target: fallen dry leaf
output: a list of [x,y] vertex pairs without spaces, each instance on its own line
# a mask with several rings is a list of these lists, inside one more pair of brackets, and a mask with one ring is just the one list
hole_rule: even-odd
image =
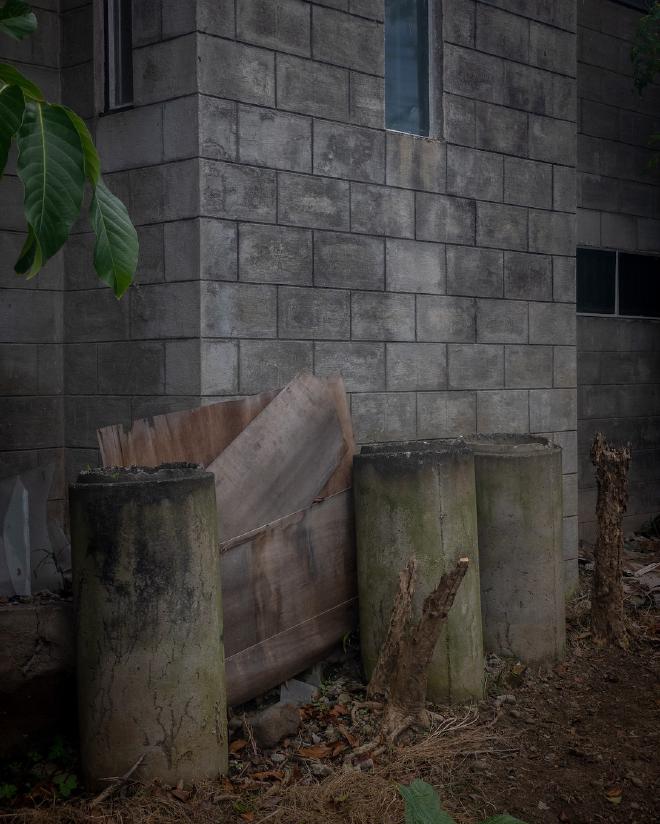
[[239,752],[247,746],[247,741],[243,739],[235,739],[229,746],[229,753],[233,754]]
[[349,713],[348,709],[344,705],[340,704],[335,704],[329,712],[328,715],[332,717],[337,717],[343,715],[348,715]]
[[348,745],[342,742],[337,742],[334,746],[332,750],[332,756],[333,758],[345,751],[348,750]]
[[327,757],[332,754],[332,748],[325,744],[316,745],[307,747],[301,747],[297,752],[298,755],[305,758],[318,760]]
[[255,816],[254,812],[245,812],[240,814],[240,817],[244,820],[249,822],[253,821]]
[[617,786],[607,789],[605,795],[608,801],[614,804],[620,804],[622,800],[623,791],[620,787]]
[[282,781],[284,777],[284,772],[277,770],[267,770],[264,771],[252,773],[251,777],[255,780],[263,780],[261,781],[271,780]]
[[356,747],[358,742],[356,737],[349,732],[347,728],[342,723],[337,726],[338,731],[342,734],[352,748]]
[[186,802],[190,797],[191,793],[182,788],[178,787],[170,791],[171,795],[178,800],[182,802]]

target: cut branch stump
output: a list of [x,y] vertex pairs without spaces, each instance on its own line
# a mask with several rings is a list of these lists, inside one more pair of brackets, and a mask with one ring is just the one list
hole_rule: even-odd
[[631,459],[630,447],[618,448],[610,446],[601,432],[595,435],[590,456],[595,468],[598,491],[596,511],[598,524],[598,530],[594,553],[594,570],[591,600],[592,634],[595,643],[600,646],[618,646],[626,648],[628,643],[624,620],[623,590],[621,556],[623,547],[623,533],[622,524],[628,501],[628,475]]

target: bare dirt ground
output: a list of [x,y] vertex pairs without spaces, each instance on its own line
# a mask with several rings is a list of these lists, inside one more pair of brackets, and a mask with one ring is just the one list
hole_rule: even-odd
[[[354,660],[349,657],[324,684],[321,699],[301,710],[303,722],[298,735],[286,740],[274,751],[260,752],[247,730],[234,723],[229,776],[220,782],[193,788],[146,787],[128,782],[104,803],[90,806],[91,798],[73,789],[70,799],[63,799],[53,778],[64,767],[35,764],[22,778],[11,775],[17,789],[12,798],[0,802],[0,821],[57,823],[95,821],[109,824],[191,822],[271,822],[275,824],[403,824],[405,810],[396,786],[420,777],[435,786],[443,805],[460,824],[474,824],[505,810],[529,824],[612,822],[618,824],[658,824],[660,820],[660,620],[658,611],[645,608],[628,611],[630,650],[595,650],[590,639],[587,594],[573,600],[569,614],[569,643],[565,659],[550,670],[530,669],[514,661],[489,658],[487,682],[488,698],[475,707],[440,709],[431,732],[402,739],[398,746],[374,755],[372,743],[378,728],[379,708],[363,706],[364,692]],[[8,782],[6,765],[0,765],[0,792]],[[75,775],[75,761],[65,769]]]

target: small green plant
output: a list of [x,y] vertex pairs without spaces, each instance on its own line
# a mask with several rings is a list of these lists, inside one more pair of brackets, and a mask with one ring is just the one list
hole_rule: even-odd
[[[405,824],[456,824],[453,818],[441,808],[440,801],[433,787],[421,780],[415,780],[408,786],[399,785],[399,790],[405,801]],[[489,819],[482,824],[523,824],[525,823],[507,814],[502,814]]]
[[[99,157],[85,122],[71,108],[46,101],[41,89],[10,64],[0,63],[0,179],[4,171],[12,144],[18,148],[17,173],[23,185],[27,237],[14,268],[17,273],[29,279],[37,274],[43,266],[64,244],[81,211],[86,183],[91,186],[90,220],[95,234],[94,266],[99,277],[114,289],[115,296],[120,297],[132,282],[138,262],[138,238],[125,206],[103,183]],[[21,40],[36,30],[38,21],[29,6],[21,0],[6,0],[0,11],[0,32],[16,40]]]
[[15,797],[17,793],[17,788],[15,784],[9,783],[0,783],[0,801],[11,801]]
[[58,773],[53,778],[53,784],[55,785],[59,798],[68,799],[74,790],[78,789],[78,784],[76,776],[70,773]]

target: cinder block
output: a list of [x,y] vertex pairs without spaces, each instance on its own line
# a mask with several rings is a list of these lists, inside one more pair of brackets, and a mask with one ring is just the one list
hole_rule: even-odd
[[600,175],[577,172],[577,205],[583,208],[588,209],[611,211],[619,211],[619,205],[623,187],[622,181]]
[[[601,244],[601,213],[598,211],[588,211],[584,209],[577,209],[577,229],[576,244],[582,246],[592,246],[599,247]],[[564,254],[568,254],[567,250]]]
[[240,384],[239,388],[241,393],[255,393],[285,385],[302,371],[313,371],[313,346],[312,342],[296,341],[271,341],[241,340],[240,345]]
[[416,235],[417,239],[453,243],[475,243],[476,208],[474,201],[441,195],[418,193],[416,197]]
[[135,341],[103,343],[98,346],[98,369],[99,393],[107,395],[150,395],[163,393],[165,382],[165,358],[164,347],[162,343]]
[[[191,34],[187,36],[152,44],[136,50],[133,55],[134,103],[139,106],[196,93],[198,65],[197,54],[197,35]],[[79,73],[79,67],[74,70]]]
[[98,389],[97,366],[97,346],[91,343],[77,344],[67,344],[63,345],[64,359],[64,393],[68,395],[89,394],[96,394]]
[[239,224],[239,280],[246,281],[300,285],[311,285],[313,268],[312,251],[312,230],[257,224]]
[[232,395],[238,393],[238,341],[207,340],[201,340],[201,393],[206,396],[215,396]]
[[474,99],[497,103],[503,103],[504,63],[500,58],[452,45],[447,44],[445,48],[445,92],[460,95]]
[[559,388],[555,389],[533,389],[529,390],[530,402],[530,432],[536,432],[575,430],[577,423],[576,390],[571,389]]
[[516,63],[507,62],[504,66],[503,92],[501,102],[508,106],[530,112],[551,115],[554,103],[554,96],[553,75],[543,71]]
[[[197,18],[197,30],[204,33],[214,34],[219,36],[233,38],[235,30],[235,24],[234,3],[230,0],[197,0],[196,4]],[[180,8],[189,4],[180,3],[180,0],[167,0],[168,4],[175,7],[179,13],[184,10]],[[163,25],[164,34],[167,29],[164,13]]]
[[447,294],[481,297],[503,297],[503,252],[492,249],[486,249],[456,246],[447,246]]
[[530,43],[529,62],[541,68],[575,77],[577,69],[576,60],[576,48],[577,38],[573,32],[564,32],[537,22],[531,21],[530,26]]
[[[3,291],[0,303],[0,342],[13,343],[40,343],[57,342],[62,339],[62,295],[54,292],[46,291],[40,292],[24,289],[8,289]],[[80,323],[83,329],[90,323],[86,318],[81,318]]]
[[431,392],[419,393],[417,397],[417,436],[421,438],[454,438],[476,432],[476,392],[454,392]]
[[413,295],[367,292],[353,292],[351,298],[352,338],[356,340],[391,341],[415,340],[415,299]]
[[576,208],[576,175],[574,167],[560,166],[553,166],[553,209],[570,212],[575,212]]
[[173,340],[165,342],[165,392],[169,395],[201,395],[201,342],[198,337],[185,340]]
[[526,157],[528,150],[528,118],[526,113],[505,107],[481,102],[476,102],[476,146],[481,149]]
[[[64,339],[67,343],[121,340],[129,337],[129,300],[127,295],[122,301],[117,301],[109,289],[95,290],[67,292],[64,298]],[[44,316],[40,317],[39,307],[33,306],[30,311],[35,314],[31,319],[44,335],[51,323],[44,321]],[[55,305],[52,297],[44,294],[41,298],[49,311],[55,313]],[[9,329],[12,339],[19,342],[22,338],[8,327],[4,319],[0,324],[0,329],[3,333]],[[14,300],[14,294],[6,293],[9,299],[0,303],[0,314],[7,304],[11,309]],[[28,310],[26,306],[18,315],[24,319]]]
[[475,42],[476,21],[475,16],[475,0],[445,0],[443,7],[443,38],[446,42],[469,47],[473,47]]
[[[199,213],[200,184],[199,179],[199,162],[196,158],[171,163],[135,169],[130,172],[130,215],[135,224],[145,224],[196,217]],[[129,202],[122,197],[125,203]]]
[[277,334],[277,287],[268,285],[222,283],[206,281],[201,284],[201,337],[216,338],[274,338]]
[[504,293],[506,297],[524,300],[552,300],[552,259],[548,256],[536,255],[517,252],[506,252],[504,256]]
[[[476,101],[459,96],[444,94],[444,131],[446,142],[451,143],[472,146],[477,145],[476,130]],[[491,148],[486,145],[480,148]]]
[[414,237],[415,229],[415,216],[414,193],[394,188],[356,183],[351,183],[351,227],[354,232],[382,235],[393,237]]
[[315,120],[314,125],[314,173],[324,175],[377,183],[383,183],[385,179],[385,142],[383,133],[368,129],[325,121]]
[[345,181],[328,178],[305,176],[280,172],[278,182],[278,193],[279,197],[278,216],[280,222],[316,228],[343,230],[349,230],[349,184]]
[[351,407],[354,430],[358,443],[362,443],[412,439],[416,434],[416,400],[415,393],[397,392],[399,393],[364,393],[354,394],[351,398]]
[[371,289],[384,289],[385,248],[383,239],[339,233],[329,233],[316,231],[314,241],[314,282],[316,286],[332,286],[342,288]]
[[553,257],[553,300],[560,302],[566,302],[575,303],[576,295],[576,282],[575,261],[575,257]]
[[[96,126],[95,142],[102,160],[104,173],[160,163],[163,158],[163,114],[161,105],[152,105],[119,112],[112,112],[98,119]],[[166,111],[171,104],[165,104]],[[193,98],[182,98],[187,101]],[[166,121],[169,128],[171,122]]]
[[553,356],[552,347],[548,346],[513,345],[505,347],[505,384],[507,388],[551,388],[553,383]]
[[389,131],[387,131],[387,181],[388,185],[412,189],[436,192],[445,192],[446,143],[435,139]]
[[411,391],[438,390],[446,387],[447,374],[446,363],[446,343],[387,343],[387,389],[391,391]]
[[359,125],[377,128],[384,128],[384,83],[383,78],[352,72],[350,72],[350,119]]
[[[57,397],[2,397],[0,401],[0,451],[12,452],[16,450],[59,448],[62,444],[63,438],[62,415],[62,399]],[[44,426],[44,421],[48,421],[48,426]]]
[[[164,280],[164,227],[161,223],[148,226],[136,227],[139,241],[139,251],[138,266],[135,277],[135,282],[139,284],[159,282]],[[90,264],[93,258],[88,258]]]
[[239,105],[239,126],[240,158],[241,162],[300,172],[312,172],[312,130],[310,118],[278,112],[273,110]]
[[164,113],[164,156],[166,160],[200,156],[212,159],[233,161],[237,160],[237,125],[236,102],[229,100],[224,100],[206,95],[196,95],[166,102],[163,107]]
[[529,130],[529,156],[538,160],[570,166],[575,166],[576,160],[577,143],[575,126],[573,123],[557,119],[532,115],[530,119]]
[[540,208],[552,208],[553,190],[552,166],[545,164],[519,158],[512,158],[506,157],[504,161],[504,198],[505,202],[522,206],[534,206]]
[[562,471],[565,473],[573,473],[577,472],[577,433],[573,431],[560,432],[552,433],[552,441],[562,448]]
[[368,342],[316,342],[314,346],[314,373],[323,377],[339,373],[343,376],[347,392],[383,391],[386,387],[385,380],[385,344]]
[[310,55],[310,5],[299,0],[242,0],[237,6],[237,33],[238,39],[276,50],[303,55]]
[[660,251],[660,220],[644,219],[638,219],[637,224],[639,249],[647,251]]
[[278,108],[310,115],[333,118],[344,121],[348,119],[348,97],[349,73],[344,69],[279,53],[277,63],[277,104]]
[[199,407],[205,400],[197,396],[138,396],[131,399],[131,420],[135,420],[141,418],[149,418],[158,415],[168,414],[172,412],[183,411]]
[[63,347],[61,342],[54,344],[39,344],[37,347],[37,364],[38,390],[39,394],[54,395],[60,395],[63,391]]
[[448,385],[450,389],[481,389],[500,388],[504,386],[504,347],[499,345],[475,344],[450,344],[448,346]]
[[527,62],[529,54],[529,22],[524,18],[484,5],[478,4],[476,12],[476,48],[480,51],[497,55],[521,62]]
[[198,281],[144,285],[140,288],[132,289],[130,293],[131,339],[188,338],[199,334],[200,326],[200,290]]
[[274,53],[263,49],[203,34],[197,34],[198,70],[198,85],[200,93],[238,100],[242,102],[266,106],[275,106],[275,72]]
[[483,433],[496,433],[500,432],[515,433],[525,433],[529,431],[529,417],[528,394],[527,390],[498,390],[496,391],[483,391],[477,392],[477,431]]
[[270,170],[225,163],[219,161],[203,160],[200,163],[201,188],[199,209],[204,217],[209,217],[270,222],[276,222],[276,173]]
[[524,207],[504,205],[497,203],[477,203],[477,244],[490,247],[526,250],[528,241],[527,211]]
[[350,298],[349,291],[311,288],[281,287],[279,291],[278,312],[280,337],[298,339],[323,339],[330,340],[350,338]]
[[565,345],[575,345],[576,339],[576,321],[575,310],[573,304],[551,303],[529,303],[529,337],[530,343]]
[[208,218],[192,220],[165,224],[165,276],[167,280],[191,280],[198,279],[237,280],[237,254],[236,223]]
[[[131,32],[132,44],[134,48],[150,44],[157,41],[161,38],[162,24],[161,8],[163,4],[155,0],[144,0],[144,2],[135,4],[131,11]],[[188,33],[195,29],[192,27],[179,34]]]
[[384,68],[384,44],[383,27],[381,23],[355,17],[333,10],[317,7],[314,12],[312,23],[312,42],[314,57],[326,62],[377,75],[382,75]]
[[637,241],[637,221],[633,216],[603,212],[601,216],[601,229],[602,237],[607,239],[607,246],[623,249],[633,250],[637,250],[638,246]]
[[524,301],[478,299],[477,304],[477,340],[481,343],[526,343],[528,339],[528,320],[527,305]]
[[120,424],[129,426],[132,419],[130,398],[126,397],[96,396],[78,396],[64,399],[64,422],[67,447],[98,448],[96,430],[106,426]]
[[501,156],[464,147],[450,145],[447,149],[447,191],[460,196],[490,200],[501,200],[503,191],[503,162]]
[[37,346],[24,344],[0,344],[0,392],[4,395],[34,395],[39,394],[38,379],[38,355]]
[[[578,582],[578,519],[576,515],[572,515],[563,518],[563,545],[565,569],[565,586],[570,585],[577,586]],[[575,569],[574,576],[570,571],[571,565]]]
[[472,298],[453,297],[429,295],[418,295],[416,299],[417,303],[417,337],[420,341],[451,342],[474,342],[476,338],[476,301]]
[[[354,14],[382,21],[384,18],[384,0],[350,0],[350,12]],[[338,7],[336,3],[332,3],[325,4]]]
[[63,10],[58,19],[57,15],[41,9],[38,14],[38,26],[36,32],[20,43],[10,40],[3,48],[3,58],[52,67],[79,65],[92,59],[94,46],[92,33],[93,29],[93,13],[92,4],[87,4],[71,10]]
[[416,292],[436,294],[445,294],[446,288],[445,246],[441,244],[399,239],[386,239],[386,287],[388,291],[401,292]]
[[570,256],[574,254],[576,243],[576,224],[575,215],[564,213],[529,210],[529,250],[533,252]]
[[554,386],[559,387],[577,387],[576,346],[554,346]]

